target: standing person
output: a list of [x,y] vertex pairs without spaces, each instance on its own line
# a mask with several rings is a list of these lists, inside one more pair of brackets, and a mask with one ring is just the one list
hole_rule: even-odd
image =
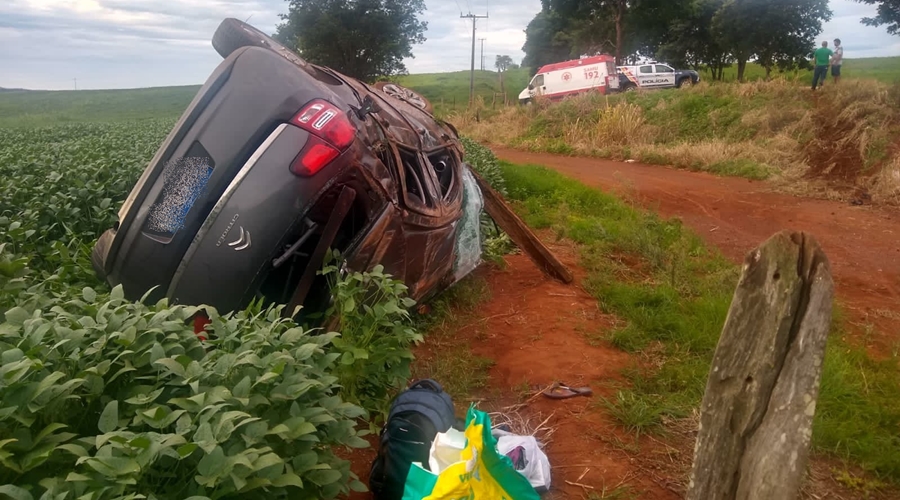
[[840,81],[841,73],[841,67],[844,49],[839,38],[834,40],[835,47],[833,56],[831,60],[831,73],[833,77],[834,83],[836,84]]
[[827,77],[828,69],[833,51],[828,48],[828,42],[823,40],[821,48],[817,49],[814,53],[812,62],[814,66],[814,72],[812,86],[812,90],[816,90],[821,80],[822,85]]

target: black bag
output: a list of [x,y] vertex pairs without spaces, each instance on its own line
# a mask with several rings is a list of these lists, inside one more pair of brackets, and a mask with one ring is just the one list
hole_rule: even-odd
[[437,433],[447,432],[456,423],[454,407],[451,398],[435,380],[420,380],[397,396],[393,402],[385,425],[381,432],[378,454],[371,468],[369,482],[370,489],[377,500],[401,500],[407,476],[412,462],[420,462],[427,470],[431,445]]

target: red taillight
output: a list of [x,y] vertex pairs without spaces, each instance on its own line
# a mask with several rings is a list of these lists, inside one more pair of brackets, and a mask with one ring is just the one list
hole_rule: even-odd
[[307,105],[291,119],[291,123],[309,132],[311,136],[301,152],[292,162],[291,170],[294,174],[302,176],[312,176],[318,172],[336,158],[351,145],[357,135],[357,130],[345,113],[329,102],[322,100],[315,100]]
[[294,160],[291,166],[291,170],[294,174],[302,176],[311,176],[315,174],[340,155],[340,152],[317,137],[310,137],[305,148]]
[[315,100],[309,104],[294,117],[291,122],[332,145],[341,151],[347,148],[355,138],[357,131],[345,113],[329,102],[322,100]]

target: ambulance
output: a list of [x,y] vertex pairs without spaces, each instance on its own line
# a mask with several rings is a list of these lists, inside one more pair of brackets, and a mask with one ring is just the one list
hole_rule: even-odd
[[609,55],[600,55],[546,65],[540,68],[529,84],[527,88],[520,93],[519,100],[521,104],[529,104],[536,96],[542,96],[552,100],[558,100],[573,95],[590,91],[594,91],[606,94],[614,92],[619,89],[620,82],[615,62],[615,58]]

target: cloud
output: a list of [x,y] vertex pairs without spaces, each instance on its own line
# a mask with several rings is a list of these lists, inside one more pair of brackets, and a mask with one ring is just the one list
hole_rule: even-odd
[[[0,86],[52,89],[73,88],[76,79],[79,88],[121,88],[202,83],[221,60],[210,44],[212,35],[221,20],[227,17],[248,18],[251,24],[266,32],[273,32],[288,7],[287,0],[0,0]],[[415,57],[407,61],[407,68],[413,73],[467,70],[471,62],[472,21],[459,18],[461,13],[489,14],[489,19],[478,19],[476,38],[484,38],[485,67],[492,70],[496,55],[509,55],[518,62],[524,55],[521,50],[525,40],[524,29],[540,8],[540,0],[426,0],[427,41],[414,49]],[[889,36],[883,29],[863,26],[858,20],[874,13],[874,7],[849,0],[831,0],[834,19],[826,25],[821,39],[843,38],[847,58],[900,55],[900,37]],[[481,44],[478,40],[476,48],[476,68],[481,66]]]

